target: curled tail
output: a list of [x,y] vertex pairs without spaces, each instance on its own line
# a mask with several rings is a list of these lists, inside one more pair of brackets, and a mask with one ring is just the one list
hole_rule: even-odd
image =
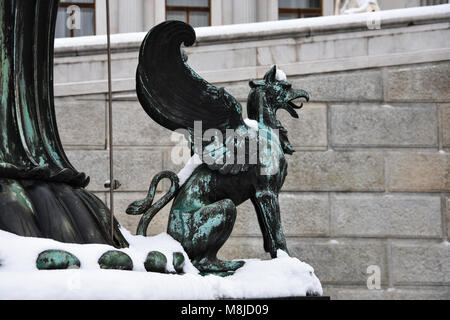
[[[174,173],[170,171],[162,171],[153,178],[146,198],[142,200],[138,200],[130,204],[125,212],[130,215],[142,215],[137,228],[137,235],[141,235],[146,236],[147,230],[149,224],[153,218],[167,203],[173,199],[179,189],[179,180],[178,176]],[[155,196],[156,188],[160,181],[165,178],[167,178],[171,181],[171,185],[169,191],[154,204],[152,205]]]

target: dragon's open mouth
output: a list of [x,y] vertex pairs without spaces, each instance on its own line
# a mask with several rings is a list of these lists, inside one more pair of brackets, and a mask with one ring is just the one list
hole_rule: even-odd
[[306,98],[302,96],[293,99],[288,102],[289,105],[295,109],[298,109],[302,108],[303,104],[303,103],[306,99]]
[[292,117],[297,118],[299,117],[295,109],[301,109],[303,106],[303,102],[308,101],[309,101],[309,96],[302,93],[293,98],[287,102],[283,108],[284,109],[289,113]]

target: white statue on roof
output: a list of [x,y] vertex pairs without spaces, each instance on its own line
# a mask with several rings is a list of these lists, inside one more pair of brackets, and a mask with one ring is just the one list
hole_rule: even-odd
[[377,0],[336,0],[335,5],[335,15],[351,14],[356,13],[372,12],[376,11],[380,11],[380,8],[378,4]]

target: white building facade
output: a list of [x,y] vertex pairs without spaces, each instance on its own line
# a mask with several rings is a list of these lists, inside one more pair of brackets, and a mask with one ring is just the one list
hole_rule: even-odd
[[[189,23],[195,27],[224,25],[303,18],[333,15],[335,11],[336,0],[110,0],[111,33],[147,32],[152,26],[166,20],[181,20]],[[106,0],[62,0],[58,14],[56,37],[62,37],[96,35],[106,34]],[[379,8],[385,10],[449,3],[448,0],[378,0]],[[73,5],[80,8],[80,20],[78,28],[71,29],[67,28],[67,21],[74,12]]]

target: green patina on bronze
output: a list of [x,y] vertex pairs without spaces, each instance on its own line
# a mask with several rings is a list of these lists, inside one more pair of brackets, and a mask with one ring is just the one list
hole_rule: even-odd
[[41,253],[40,253],[36,261],[36,267],[40,270],[46,270],[67,269],[71,269],[80,268],[81,264],[78,258],[74,255],[66,251],[60,250],[47,250]]
[[[203,79],[188,66],[186,57],[179,45],[192,46],[195,42],[195,32],[191,26],[179,21],[167,21],[153,28],[146,36],[141,46],[136,78],[137,95],[142,106],[149,116],[159,124],[173,131],[183,128],[192,144],[192,152],[202,155],[204,147],[215,160],[227,156],[245,143],[233,137],[229,141],[234,150],[225,147],[217,148],[211,144],[211,140],[203,141],[202,134],[207,130],[216,130],[218,136],[226,137],[226,129],[232,129],[256,143],[267,142],[268,147],[258,150],[258,160],[252,164],[249,160],[252,152],[245,151],[246,163],[232,162],[201,164],[180,188],[176,174],[167,171],[160,173],[152,180],[147,197],[131,204],[127,210],[127,214],[143,214],[137,233],[144,236],[151,220],[160,209],[173,199],[173,204],[169,216],[168,233],[181,243],[193,263],[202,274],[230,275],[245,263],[241,261],[222,261],[217,258],[217,253],[230,235],[236,218],[236,207],[250,198],[254,206],[264,240],[264,250],[276,258],[278,248],[288,253],[281,222],[278,195],[287,174],[287,164],[284,155],[294,153],[287,136],[287,131],[277,119],[276,112],[282,108],[298,119],[295,109],[301,109],[293,101],[299,98],[310,100],[306,91],[293,89],[289,82],[277,79],[275,65],[265,76],[263,80],[250,82],[251,89],[248,100],[248,117],[258,122],[258,131],[248,128],[242,119],[242,108],[238,101],[222,88],[217,88]],[[172,181],[170,192],[152,206],[157,183],[166,177]],[[202,121],[202,130],[200,134],[200,143],[195,143],[199,137],[195,133],[194,121]],[[274,153],[280,154],[275,161],[264,159]],[[274,129],[279,130],[279,135],[273,134]],[[274,172],[269,174],[261,174],[265,172]]]
[[164,273],[168,270],[166,268],[167,264],[167,260],[166,256],[162,253],[158,251],[152,251],[150,252],[149,252],[144,263],[144,265],[145,269],[149,272],[155,272]]
[[114,222],[115,235],[111,236],[111,223],[109,210],[101,200],[83,188],[89,183],[89,178],[83,173],[78,172],[70,163],[63,149],[59,136],[56,121],[53,92],[53,74],[54,32],[59,0],[0,0],[0,57],[1,61],[0,88],[0,229],[23,236],[44,237],[64,242],[81,243],[99,243],[112,245],[119,248],[129,246],[119,229],[117,221]]
[[185,264],[185,260],[184,255],[180,252],[174,252],[173,255],[173,265],[175,269],[176,272],[180,274],[183,273],[183,269]]
[[120,251],[115,250],[111,250],[106,252],[99,258],[98,263],[101,269],[105,269],[126,270],[133,270],[133,262],[131,258],[125,253]]
[[1,88],[0,117],[1,138],[0,143],[0,177],[6,177],[16,179],[34,179],[68,183],[72,185],[81,187],[87,185],[88,179],[85,174],[77,172],[67,159],[61,144],[57,128],[53,102],[53,53],[54,23],[57,11],[58,1],[51,0],[45,1],[39,0],[31,2],[24,0],[1,0],[0,5],[0,43],[2,71],[0,75]]

